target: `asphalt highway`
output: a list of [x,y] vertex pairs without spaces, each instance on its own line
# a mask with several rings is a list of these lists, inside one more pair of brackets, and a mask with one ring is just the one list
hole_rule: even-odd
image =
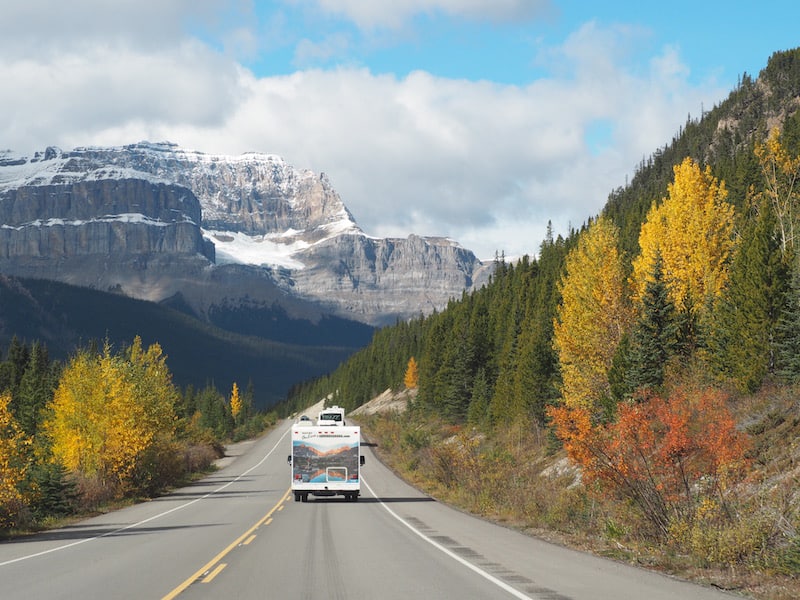
[[166,496],[51,531],[0,544],[0,596],[5,600],[110,599],[325,599],[360,600],[374,598],[393,600],[425,599],[642,600],[729,600],[737,596],[564,548],[470,516],[435,501],[401,481],[379,462],[369,447],[361,447],[366,458],[360,501],[347,503],[343,498],[310,498],[307,503],[295,502],[289,488],[290,422],[284,422],[261,439],[236,445],[217,473]]

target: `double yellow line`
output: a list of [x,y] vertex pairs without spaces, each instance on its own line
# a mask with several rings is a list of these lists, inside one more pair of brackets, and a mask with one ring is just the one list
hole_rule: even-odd
[[[229,553],[247,539],[248,543],[253,532],[271,519],[274,512],[280,509],[281,505],[289,499],[291,495],[291,488],[289,488],[279,501],[275,504],[265,516],[260,519],[249,529],[196,572],[168,594],[161,599],[164,600],[173,600],[193,583],[206,573],[207,573]],[[218,565],[207,577],[208,582],[212,579],[223,569],[225,565]]]

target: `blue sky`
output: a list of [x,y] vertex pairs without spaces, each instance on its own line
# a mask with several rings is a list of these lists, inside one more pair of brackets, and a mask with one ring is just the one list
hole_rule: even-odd
[[[734,83],[742,71],[756,75],[772,51],[794,47],[800,39],[795,21],[800,17],[800,8],[790,1],[771,1],[743,9],[720,1],[655,3],[637,1],[583,2],[541,2],[531,1],[506,3],[520,8],[504,17],[491,17],[491,1],[478,17],[438,8],[435,1],[428,10],[410,14],[400,27],[391,26],[395,17],[360,28],[355,11],[309,10],[313,2],[261,2],[241,14],[242,19],[254,19],[264,34],[263,51],[244,62],[259,75],[285,74],[307,67],[331,68],[340,65],[362,65],[377,73],[392,73],[402,77],[417,69],[442,77],[523,85],[535,79],[554,75],[548,62],[537,55],[557,45],[588,21],[609,29],[628,29],[631,33],[631,64],[645,69],[648,59],[670,45],[682,55],[694,84],[711,77]],[[281,24],[278,39],[269,35],[277,21]],[[307,54],[313,46],[319,53]]]
[[551,220],[556,233],[565,233],[600,212],[611,190],[624,184],[641,160],[669,141],[689,115],[696,117],[726,97],[744,71],[756,77],[772,53],[800,46],[796,2],[768,0],[745,8],[726,2],[567,2],[536,0],[174,0],[83,0],[57,4],[46,0],[5,0],[0,7],[0,96],[5,118],[0,123],[0,146],[27,154],[53,144],[63,148],[167,140],[208,153],[231,154],[254,151],[280,155],[296,167],[325,172],[365,232],[377,236],[437,235],[451,237],[483,258],[535,253]]

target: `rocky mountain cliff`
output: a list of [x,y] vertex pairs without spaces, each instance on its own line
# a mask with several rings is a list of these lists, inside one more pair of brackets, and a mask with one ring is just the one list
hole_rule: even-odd
[[449,299],[485,280],[491,267],[454,242],[440,238],[377,239],[367,236],[356,223],[325,175],[295,168],[273,155],[253,154],[231,157],[184,150],[172,144],[143,143],[107,148],[77,148],[67,153],[53,147],[30,158],[0,152],[0,273],[57,280],[103,290],[112,289],[135,297],[159,302],[178,295],[198,315],[206,315],[220,304],[293,305],[291,298],[312,302],[321,311],[377,325],[442,308]]
[[21,187],[8,190],[0,202],[0,259],[47,258],[60,259],[84,255],[106,255],[144,253],[201,254],[213,261],[213,244],[205,243],[200,229],[201,211],[197,198],[184,187],[160,183],[152,183],[142,179],[103,180]]

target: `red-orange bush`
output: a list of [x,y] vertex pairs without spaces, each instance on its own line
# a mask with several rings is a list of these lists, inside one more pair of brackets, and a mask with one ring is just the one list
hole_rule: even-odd
[[634,403],[619,405],[616,422],[605,424],[593,423],[587,410],[581,408],[551,407],[548,413],[569,457],[583,468],[586,479],[600,483],[600,488],[619,494],[635,502],[660,536],[667,536],[670,520],[674,517],[691,515],[698,500],[714,496],[725,507],[725,491],[742,475],[748,441],[745,435],[737,430],[723,393],[715,390],[693,390],[677,389],[669,398],[653,397]]

